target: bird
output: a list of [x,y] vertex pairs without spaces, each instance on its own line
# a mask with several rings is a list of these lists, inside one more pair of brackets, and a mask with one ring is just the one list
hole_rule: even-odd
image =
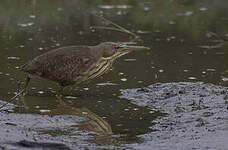
[[24,89],[27,89],[31,76],[38,76],[42,78],[48,79],[55,82],[59,84],[61,88],[60,88],[59,92],[61,93],[65,87],[91,80],[100,76],[109,71],[114,61],[121,56],[127,54],[132,51],[136,50],[147,49],[151,49],[143,46],[132,46],[120,43],[110,42],[104,42],[94,46],[84,46],[86,45],[78,46],[69,46],[57,48],[44,53],[36,57],[27,63],[21,66],[21,70],[26,73],[28,73],[25,84]]

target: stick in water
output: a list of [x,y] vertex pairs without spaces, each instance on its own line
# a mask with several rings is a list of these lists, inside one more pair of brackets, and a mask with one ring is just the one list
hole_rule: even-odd
[[134,33],[117,24],[103,17],[104,16],[94,15],[102,19],[106,22],[110,24],[111,24],[117,28],[107,27],[98,26],[94,26],[91,28],[103,29],[114,30],[130,34],[131,35],[135,37],[133,38],[139,38],[139,36],[138,36]]

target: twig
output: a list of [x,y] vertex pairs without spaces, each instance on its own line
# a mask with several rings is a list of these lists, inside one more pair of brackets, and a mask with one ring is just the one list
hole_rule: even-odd
[[11,98],[10,99],[9,101],[4,104],[0,106],[0,110],[1,109],[7,105],[11,103],[9,102],[11,102],[19,96],[24,93],[25,89],[22,90],[16,94],[16,95]]
[[[140,37],[138,36],[134,33],[117,24],[101,16],[97,15],[94,15],[102,19],[106,22],[110,24],[111,24],[117,28],[111,28],[109,29],[114,30],[124,32],[129,34],[135,37],[136,38]],[[108,29],[107,27],[106,29]]]
[[226,39],[226,38],[222,36],[217,34],[217,33],[212,32],[208,32],[208,34],[212,35],[210,36],[214,36],[214,37],[219,39],[220,40],[222,41],[220,42],[224,42],[228,41],[228,39]]
[[109,30],[113,30],[126,33],[126,32],[117,28],[110,27],[98,26],[93,26],[90,28],[99,29],[104,29]]

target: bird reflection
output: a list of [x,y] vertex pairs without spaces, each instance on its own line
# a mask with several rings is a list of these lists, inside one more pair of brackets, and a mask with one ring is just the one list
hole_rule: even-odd
[[52,111],[54,113],[75,115],[81,117],[86,118],[87,120],[82,122],[79,126],[80,129],[85,130],[93,131],[94,132],[105,135],[112,135],[112,129],[108,122],[106,121],[101,117],[97,115],[85,107],[79,108],[74,107],[72,102],[68,100],[63,99],[63,97],[57,97],[58,104],[56,109]]
[[84,117],[88,119],[88,121],[83,122],[82,126],[81,124],[81,129],[89,130],[105,135],[112,135],[113,133],[112,134],[112,129],[110,125],[109,125],[107,121],[106,121],[102,118],[89,110],[86,108],[81,108],[82,113],[82,117]]
[[119,145],[125,143],[126,145],[126,139],[125,141],[126,135],[114,135],[112,129],[111,125],[105,120],[101,117],[91,111],[85,107],[80,108],[76,108],[73,103],[73,102],[68,99],[64,99],[63,97],[59,97],[57,98],[58,104],[56,108],[57,109],[52,110],[51,112],[56,115],[59,114],[63,115],[61,114],[75,115],[81,117],[86,118],[86,120],[81,122],[77,127],[81,130],[87,131],[91,131],[93,132],[92,134],[93,136],[88,139],[87,140],[87,141],[101,145]]
[[[87,108],[88,102],[94,101],[90,98],[82,98],[71,96],[64,96],[56,97],[54,96],[50,97],[42,95],[42,102],[45,102],[45,107],[42,107],[42,104],[40,105],[35,104],[35,105],[45,109],[41,109],[37,107],[39,112],[43,114],[54,116],[59,115],[66,115],[79,116],[71,118],[76,120],[71,120],[76,123],[68,127],[70,128],[62,130],[61,128],[45,129],[41,131],[47,134],[56,136],[59,135],[69,135],[69,139],[73,133],[72,129],[76,131],[85,131],[85,134],[89,134],[89,138],[85,141],[87,141],[101,145],[115,145],[128,144],[134,141],[139,141],[142,140],[135,135],[130,132],[120,132],[128,128],[128,126],[117,126],[117,124],[110,125],[108,121],[102,116],[100,116],[94,112],[93,112]],[[28,103],[32,101],[27,101],[25,97],[23,97],[27,103],[25,112],[34,112],[34,103]],[[82,104],[78,104],[78,100],[87,101]],[[84,120],[78,121],[81,119],[77,117],[85,118]],[[47,103],[48,99],[53,104]],[[34,101],[36,97],[33,97]],[[106,119],[109,120],[111,118]]]

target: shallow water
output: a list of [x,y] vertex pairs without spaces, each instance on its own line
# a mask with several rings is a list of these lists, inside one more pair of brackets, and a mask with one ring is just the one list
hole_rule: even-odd
[[[228,43],[228,16],[227,12],[228,2],[225,0],[200,0],[196,1],[190,0],[165,1],[155,0],[150,2],[146,1],[88,1],[70,0],[66,1],[60,0],[53,1],[21,0],[16,2],[6,1],[0,1],[0,42],[0,99],[6,101],[11,98],[17,90],[18,81],[23,81],[26,75],[18,70],[18,67],[22,65],[34,57],[54,48],[70,45],[95,45],[104,41],[121,42],[129,42],[133,40],[130,35],[116,31],[100,29],[95,30],[90,27],[95,26],[105,26],[102,20],[93,14],[102,14],[106,18],[130,30],[140,36],[140,39],[135,41],[139,45],[150,47],[152,49],[139,52],[134,52],[118,59],[109,73],[87,84],[76,87],[73,91],[73,96],[65,97],[63,101],[70,102],[73,112],[68,108],[57,109],[61,103],[58,102],[54,94],[58,87],[55,83],[39,78],[34,78],[31,83],[29,89],[29,95],[23,98],[29,110],[17,109],[14,112],[26,113],[53,114],[69,114],[80,115],[80,113],[75,113],[74,109],[80,110],[85,108],[92,112],[107,122],[112,130],[111,134],[118,135],[127,135],[122,139],[121,143],[133,143],[142,142],[136,137],[153,131],[149,128],[154,125],[152,121],[165,115],[155,108],[154,109],[134,104],[127,100],[119,98],[121,89],[132,88],[145,87],[154,83],[162,82],[167,83],[171,82],[188,81],[192,82],[199,81],[220,85],[227,86],[228,71],[228,57],[227,53]],[[69,92],[68,88],[65,92]]]

